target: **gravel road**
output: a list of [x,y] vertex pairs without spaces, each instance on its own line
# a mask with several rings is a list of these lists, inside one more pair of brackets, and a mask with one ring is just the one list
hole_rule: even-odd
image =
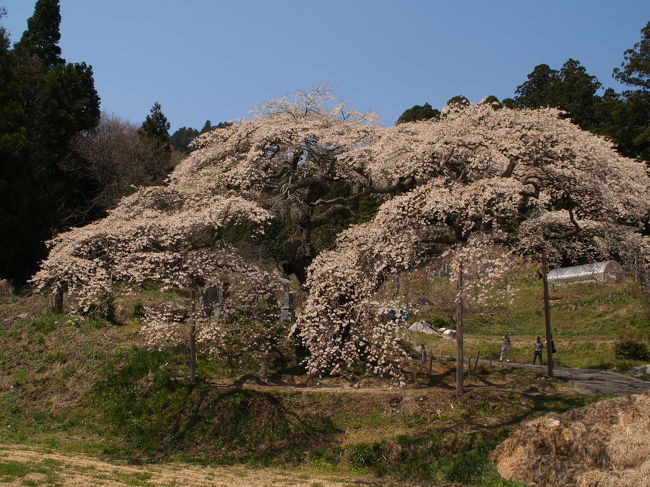
[[[571,384],[580,392],[585,394],[604,395],[618,395],[639,394],[650,390],[650,382],[624,375],[615,373],[591,369],[584,369],[564,367],[554,367],[554,377],[565,380]],[[479,360],[479,363],[489,364],[507,367],[522,368],[532,370],[542,375],[546,375],[547,371],[547,366],[534,365],[530,364],[511,363],[486,360]]]

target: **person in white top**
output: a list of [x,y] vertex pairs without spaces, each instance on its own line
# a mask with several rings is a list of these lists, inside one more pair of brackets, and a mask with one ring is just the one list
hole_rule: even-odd
[[540,361],[540,365],[543,365],[543,353],[544,344],[541,340],[540,336],[536,336],[536,340],[534,343],[534,352],[533,365],[537,364],[535,363],[538,357]]
[[506,331],[503,337],[500,357],[498,362],[502,362],[504,357],[505,357],[507,362],[510,362],[510,352],[511,340],[507,331]]

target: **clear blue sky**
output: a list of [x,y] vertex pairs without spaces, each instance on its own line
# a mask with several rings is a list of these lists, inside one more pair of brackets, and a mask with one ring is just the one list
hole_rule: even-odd
[[[174,129],[183,126],[201,128],[206,119],[216,122],[245,116],[253,107],[269,99],[329,83],[356,109],[376,111],[388,126],[408,107],[426,102],[441,108],[450,97],[461,94],[476,102],[488,95],[508,98],[536,64],[546,63],[557,70],[570,57],[578,60],[606,86],[622,89],[611,78],[612,69],[621,63],[624,51],[640,40],[640,30],[650,19],[650,0],[638,0],[332,0],[61,0],[63,57],[70,62],[84,61],[93,66],[102,109],[141,124],[155,100],[160,102]],[[14,42],[20,39],[36,0],[0,0],[9,13],[4,23]]]

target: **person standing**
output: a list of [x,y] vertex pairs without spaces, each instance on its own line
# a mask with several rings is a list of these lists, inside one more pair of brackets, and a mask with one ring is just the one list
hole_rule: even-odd
[[533,365],[537,364],[535,363],[538,357],[540,361],[540,365],[543,365],[543,352],[544,344],[541,340],[540,336],[536,336],[536,340],[534,343],[534,352]]
[[499,362],[502,362],[505,355],[505,357],[507,362],[510,362],[510,352],[511,340],[507,331],[506,331],[503,337],[502,342],[501,352],[499,360]]

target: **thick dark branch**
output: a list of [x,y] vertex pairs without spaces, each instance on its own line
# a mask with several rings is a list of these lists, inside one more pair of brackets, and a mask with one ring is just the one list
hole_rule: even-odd
[[349,196],[341,196],[325,200],[321,198],[310,204],[313,206],[327,205],[335,203],[352,202],[361,197],[369,194],[372,192],[369,190],[365,190],[358,193],[355,193]]
[[439,244],[447,246],[455,244],[459,242],[458,233],[450,227],[437,227],[422,231],[424,234],[421,240],[421,242],[428,245]]
[[509,164],[504,172],[501,176],[501,177],[506,178],[512,176],[514,169],[516,166],[517,162],[513,159],[514,160],[510,160]]
[[321,176],[314,176],[314,177],[303,179],[294,183],[292,183],[289,189],[292,192],[299,189],[306,188],[314,186],[325,186],[328,184],[325,178]]
[[577,234],[582,231],[581,227],[580,227],[575,218],[572,209],[568,209],[569,213],[570,220],[574,228],[568,231],[560,233],[557,233],[549,231],[545,231],[544,233],[548,238],[553,239],[561,240],[569,238]]
[[567,210],[569,211],[570,220],[574,226],[575,232],[576,233],[581,230],[581,228],[577,222],[573,213],[573,210],[571,209]]
[[524,185],[530,185],[534,187],[534,191],[531,193],[535,196],[538,196],[541,190],[541,179],[537,176],[528,176],[523,182]]
[[335,203],[351,202],[361,197],[373,194],[393,194],[393,195],[408,191],[414,187],[416,183],[415,179],[412,177],[404,179],[400,179],[389,187],[374,187],[369,187],[360,192],[347,196],[342,196],[326,200],[320,199],[310,204],[313,206],[325,205]]
[[330,223],[334,216],[341,214],[350,215],[353,213],[351,209],[344,205],[338,204],[329,208],[321,214],[313,218],[308,222],[307,227],[310,229],[316,228],[325,224]]

